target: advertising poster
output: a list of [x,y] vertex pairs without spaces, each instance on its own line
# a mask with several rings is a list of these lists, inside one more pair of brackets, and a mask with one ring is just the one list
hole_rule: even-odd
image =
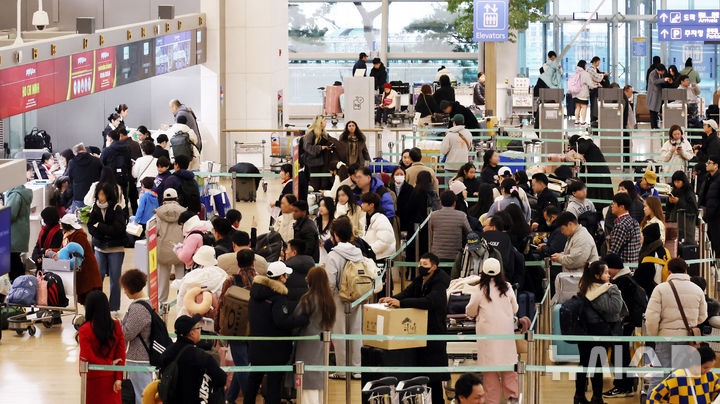
[[0,70],[0,118],[15,115],[63,101],[66,87],[69,65],[69,58],[61,58]]
[[297,198],[299,195],[299,171],[300,167],[299,156],[299,142],[300,138],[292,134],[291,142],[292,140],[292,146],[293,178],[293,193]]
[[146,228],[147,234],[148,262],[149,284],[148,282],[149,291],[149,295],[152,307],[157,311],[159,309],[158,294],[158,282],[157,259],[157,229],[156,225],[157,221],[154,219],[147,223]]
[[97,92],[109,89],[114,88],[116,83],[116,61],[115,46],[101,49],[95,51],[95,84],[94,91]]
[[192,31],[187,31],[155,38],[155,54],[156,74],[163,74],[184,68],[192,65],[194,59],[192,41]]
[[76,98],[90,94],[93,92],[93,82],[95,66],[94,51],[89,51],[76,54],[71,56],[71,65],[70,80],[67,92],[67,100]]

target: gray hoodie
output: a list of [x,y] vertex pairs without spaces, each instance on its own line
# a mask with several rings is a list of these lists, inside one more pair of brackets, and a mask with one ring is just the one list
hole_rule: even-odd
[[587,230],[582,225],[578,225],[577,230],[567,241],[563,252],[559,254],[559,258],[558,262],[562,265],[563,272],[572,272],[583,271],[584,267],[587,262],[593,262],[599,259],[594,239]]
[[445,166],[446,169],[456,171],[463,165],[469,161],[468,155],[469,151],[469,145],[472,145],[472,134],[466,129],[464,125],[457,125],[449,129],[448,129],[442,142],[440,150],[441,155],[446,155]]
[[584,213],[589,212],[595,212],[596,210],[592,201],[587,198],[582,202],[570,194],[567,206],[566,211],[573,213],[577,218]]
[[339,290],[339,286],[343,269],[348,260],[354,262],[360,261],[364,258],[360,249],[353,244],[341,242],[334,247],[327,256],[325,263],[325,269],[327,273],[331,290],[336,294]]

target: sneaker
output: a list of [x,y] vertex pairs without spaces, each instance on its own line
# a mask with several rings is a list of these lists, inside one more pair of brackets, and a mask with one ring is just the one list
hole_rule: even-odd
[[361,373],[352,373],[351,377],[353,381],[354,380],[360,380],[361,378]]
[[612,388],[612,389],[606,392],[604,392],[602,396],[605,398],[617,398],[628,397],[632,397],[633,395],[632,391],[627,391],[621,390],[617,388]]
[[330,373],[329,378],[335,380],[345,380],[346,376],[345,377],[345,373],[337,372],[332,372],[334,373]]

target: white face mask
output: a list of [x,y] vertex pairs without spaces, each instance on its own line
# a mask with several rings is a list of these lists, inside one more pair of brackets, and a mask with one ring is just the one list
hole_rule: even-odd
[[108,203],[107,201],[105,202],[97,202],[97,206],[102,209],[106,209],[108,207]]
[[399,185],[403,183],[405,180],[405,176],[395,176],[394,179],[395,183]]

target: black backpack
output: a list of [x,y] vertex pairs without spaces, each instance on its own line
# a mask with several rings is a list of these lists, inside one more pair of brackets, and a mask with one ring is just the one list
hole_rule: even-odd
[[130,174],[127,168],[133,166],[129,160],[129,148],[128,150],[128,154],[117,152],[112,158],[109,165],[113,168],[118,183],[123,189],[130,181]]
[[151,326],[148,344],[138,334],[138,337],[147,352],[149,357],[149,361],[152,366],[159,367],[161,363],[161,358],[166,349],[172,342],[172,341],[167,330],[167,326],[162,319],[146,301],[139,301],[137,302],[149,311],[151,318]]
[[193,148],[197,147],[190,139],[190,135],[186,132],[178,131],[171,137],[170,141],[170,145],[172,149],[174,157],[181,156],[186,156],[191,162],[194,156]]
[[197,230],[193,231],[192,231],[187,235],[194,234],[198,234],[202,236],[203,244],[204,245],[214,247],[215,245],[215,241],[213,236],[207,232],[204,232]]
[[51,272],[44,272],[44,278],[47,282],[47,300],[48,306],[59,307],[68,307],[69,301],[66,295],[64,287],[62,280],[59,275]]
[[279,260],[283,245],[281,234],[275,231],[271,231],[271,232],[258,236],[255,248],[255,253],[265,258],[267,262],[273,262]]
[[199,190],[198,185],[193,179],[181,179],[181,185],[179,195],[179,201],[180,205],[184,206],[189,210],[197,214],[201,212],[201,203]]
[[[587,335],[587,328],[584,319],[583,313],[588,299],[575,295],[561,305],[559,312],[561,335]],[[565,341],[568,343],[573,344],[577,344],[577,341]]]
[[52,153],[52,147],[51,138],[45,130],[41,130],[36,127],[31,130],[29,134],[24,137],[24,149],[46,149]]
[[177,394],[179,389],[178,383],[179,365],[179,360],[182,355],[187,349],[193,346],[189,344],[182,348],[172,362],[164,369],[161,372],[160,380],[158,384],[158,393],[163,403],[173,403],[177,402],[178,398]]
[[627,276],[635,287],[633,295],[629,297],[629,301],[626,302],[629,314],[628,322],[635,327],[642,327],[643,316],[647,307],[647,298],[646,292],[643,287],[639,285],[632,275]]

